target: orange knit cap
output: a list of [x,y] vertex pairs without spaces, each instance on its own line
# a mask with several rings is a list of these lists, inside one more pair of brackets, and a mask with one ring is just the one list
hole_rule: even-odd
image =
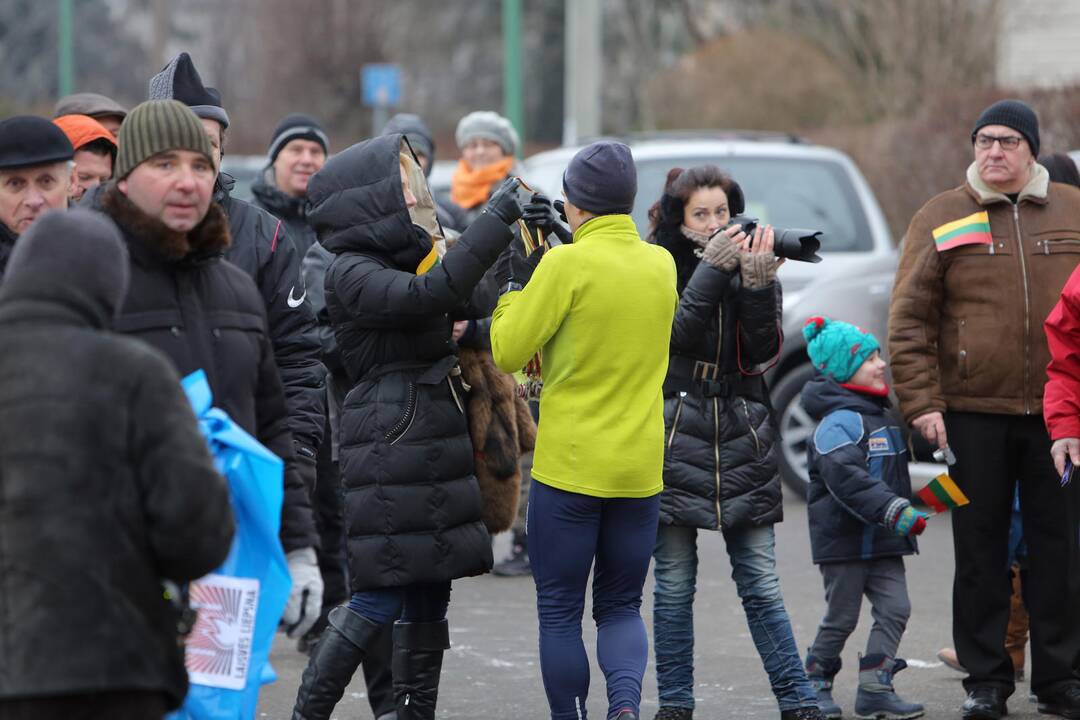
[[106,128],[93,118],[85,115],[73,114],[62,116],[52,120],[67,136],[76,151],[89,143],[99,139],[104,139],[116,146],[117,140]]

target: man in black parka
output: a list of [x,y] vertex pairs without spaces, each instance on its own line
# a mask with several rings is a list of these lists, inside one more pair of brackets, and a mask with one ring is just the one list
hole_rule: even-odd
[[16,720],[86,717],[158,718],[182,702],[188,687],[182,652],[177,643],[175,614],[162,596],[161,579],[184,584],[216,568],[228,554],[234,527],[226,484],[216,470],[169,359],[141,341],[106,333],[127,291],[129,272],[127,252],[114,223],[94,212],[75,210],[46,213],[17,241],[0,297],[0,511],[0,717]]
[[[320,360],[320,345],[313,311],[308,303],[300,265],[302,256],[285,224],[264,210],[229,195],[235,180],[220,170],[229,118],[217,89],[205,86],[188,53],[181,53],[149,81],[149,99],[176,99],[189,107],[199,119],[208,138],[217,175],[212,199],[224,212],[232,239],[224,258],[238,267],[254,280],[264,303],[275,359],[284,389],[296,460],[295,466],[310,493],[315,488],[317,451],[323,438],[326,408],[325,391],[326,370]],[[314,557],[305,554],[292,557],[293,589],[284,619],[291,637],[300,637],[317,621],[324,585]]]
[[294,577],[294,591],[304,585],[295,578],[315,566],[314,550],[317,540],[307,489],[297,469],[283,390],[267,328],[264,305],[250,276],[221,258],[230,244],[228,222],[221,207],[211,199],[215,173],[209,142],[196,116],[178,101],[149,101],[133,109],[122,127],[114,180],[101,195],[101,209],[119,225],[131,253],[131,286],[115,325],[118,331],[140,337],[166,353],[182,376],[203,368],[214,395],[214,403],[285,462],[285,500],[282,515],[281,539]]

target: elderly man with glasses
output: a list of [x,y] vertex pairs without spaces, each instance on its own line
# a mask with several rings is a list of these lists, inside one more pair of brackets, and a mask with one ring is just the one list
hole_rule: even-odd
[[1050,458],[1050,441],[1041,415],[1050,354],[1042,325],[1080,258],[1080,189],[1050,181],[1046,169],[1035,162],[1039,149],[1038,119],[1032,109],[1018,100],[1003,100],[984,110],[971,135],[974,157],[962,186],[935,196],[915,215],[908,230],[892,298],[889,342],[895,387],[905,419],[935,447],[951,447],[957,461],[949,471],[971,503],[951,511],[956,565],[953,595],[953,632],[960,663],[966,668],[964,718],[999,718],[1006,714],[1006,700],[1014,690],[1014,668],[1004,645],[1009,612],[1010,585],[1007,562],[1010,514],[1017,482],[1031,563],[1025,587],[1032,628],[1031,690],[1038,696],[1040,713],[1080,719],[1080,553],[1078,549],[1078,483],[1062,485]]

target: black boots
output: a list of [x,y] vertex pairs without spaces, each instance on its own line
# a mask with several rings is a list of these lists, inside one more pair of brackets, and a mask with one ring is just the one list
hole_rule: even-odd
[[371,642],[363,666],[363,670],[369,702],[374,716],[377,720],[392,720],[396,719],[391,666],[393,650],[393,622],[382,626]]
[[291,720],[325,720],[329,718],[336,704],[340,700],[356,669],[362,662],[376,636],[383,627],[360,616],[341,605],[330,612],[328,618],[329,624],[315,648],[303,675]]
[[395,622],[393,630],[393,651],[392,666],[394,695],[396,699],[398,720],[434,720],[444,650],[450,647],[448,625],[446,619],[435,622]]

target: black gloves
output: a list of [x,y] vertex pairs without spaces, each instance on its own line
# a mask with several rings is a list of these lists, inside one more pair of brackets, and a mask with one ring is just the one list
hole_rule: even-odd
[[546,235],[554,233],[562,244],[572,243],[572,235],[568,229],[558,222],[556,218],[556,211],[549,199],[540,193],[535,193],[531,198],[530,202],[524,206],[522,217],[526,223],[541,230]]
[[516,177],[509,177],[492,193],[483,211],[498,217],[500,221],[507,225],[512,225],[521,217],[523,211],[517,196],[519,181]]
[[543,249],[539,248],[526,258],[524,251],[524,246],[520,238],[515,238],[495,263],[495,276],[498,284],[500,295],[510,291],[519,290],[528,282],[542,257]]

